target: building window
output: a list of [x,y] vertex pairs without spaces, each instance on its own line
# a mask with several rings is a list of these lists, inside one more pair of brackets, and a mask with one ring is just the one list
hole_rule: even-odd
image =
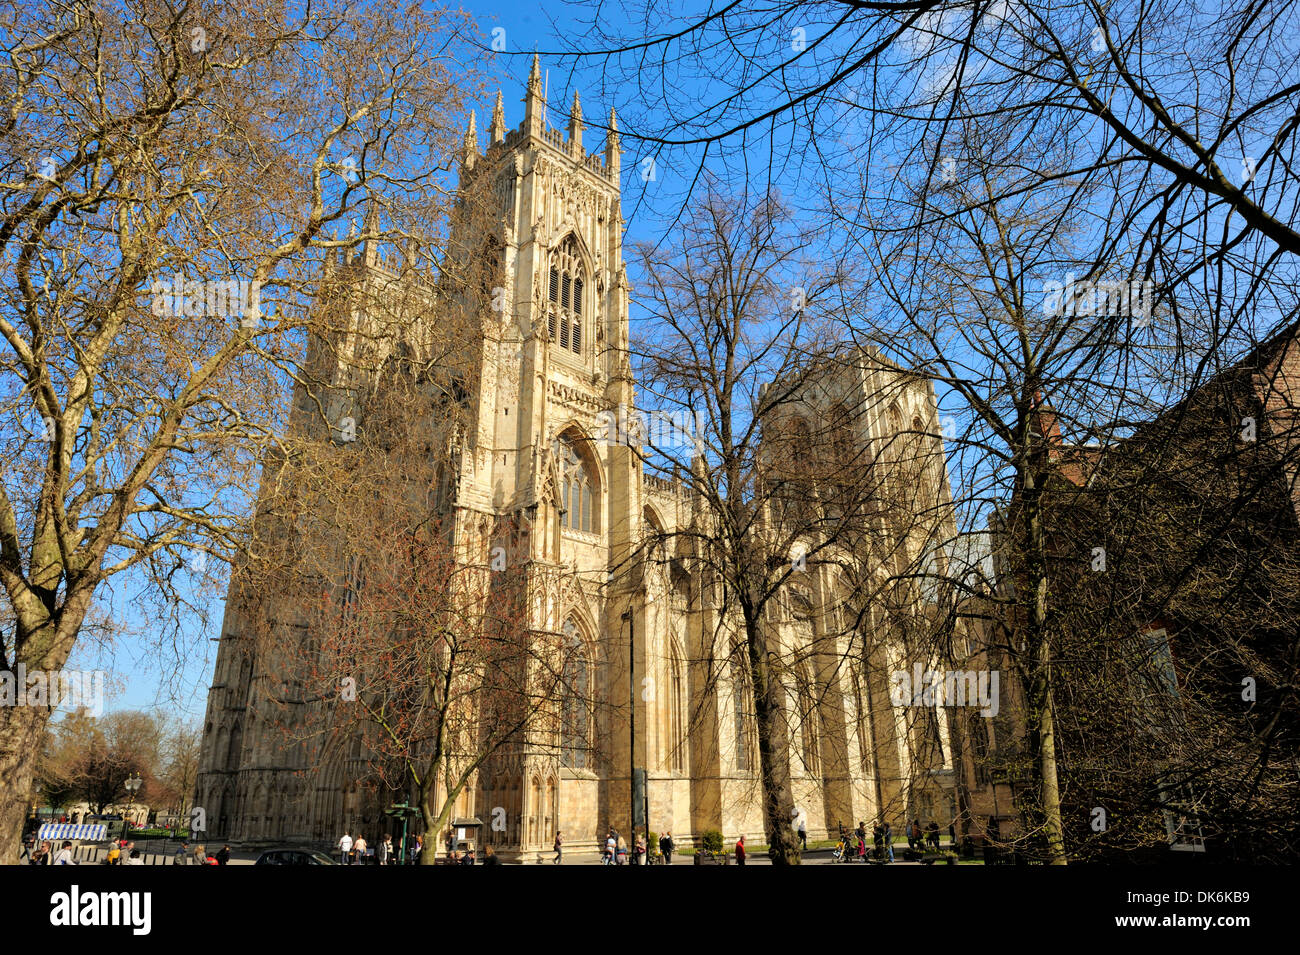
[[562,441],[559,453],[561,526],[566,529],[594,534],[599,533],[598,507],[599,503],[599,492],[591,467],[567,441]]
[[586,651],[586,644],[573,622],[569,621],[565,627],[566,635],[570,633],[563,670],[563,699],[561,717],[561,765],[568,768],[587,769],[590,746],[590,661]]
[[988,763],[991,749],[988,728],[985,717],[977,716],[971,721],[972,727],[971,735],[975,782],[977,786],[987,786],[990,780]]
[[801,757],[805,771],[808,775],[817,775],[819,771],[816,725],[817,714],[813,691],[805,669],[801,664],[796,673],[798,704],[798,717],[800,721]]
[[743,650],[737,646],[730,663],[730,674],[732,687],[733,707],[734,756],[735,770],[742,773],[750,771],[750,744],[748,728],[747,695],[747,681],[745,677],[745,665],[741,657]]
[[684,691],[681,658],[674,645],[670,662],[669,739],[670,751],[669,766],[673,773],[685,773],[685,753],[686,741],[683,729],[683,711]]
[[580,356],[582,352],[582,337],[583,295],[586,287],[584,262],[574,238],[571,234],[551,254],[551,264],[549,269],[547,329],[550,339],[559,343],[561,349]]

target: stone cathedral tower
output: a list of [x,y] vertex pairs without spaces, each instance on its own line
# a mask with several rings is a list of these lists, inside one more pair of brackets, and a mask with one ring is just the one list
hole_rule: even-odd
[[[482,150],[472,115],[461,155],[462,199],[451,223],[445,272],[473,276],[487,295],[468,306],[479,313],[474,341],[461,342],[473,367],[468,422],[445,455],[455,537],[476,565],[490,564],[501,527],[514,527],[510,559],[522,562],[531,586],[525,628],[564,636],[578,652],[565,681],[596,701],[595,713],[568,709],[555,745],[521,745],[496,754],[477,771],[456,812],[485,822],[484,836],[507,860],[542,861],[560,829],[571,851],[595,850],[609,825],[629,833],[634,767],[644,771],[650,830],[671,833],[683,845],[705,830],[763,833],[758,753],[745,675],[736,655],[736,626],[718,600],[720,588],[673,533],[703,526],[686,484],[646,474],[628,435],[636,433],[635,393],[628,357],[629,290],[622,254],[619,135],[611,110],[602,151],[586,152],[582,108],[575,93],[565,131],[548,127],[539,63],[534,58],[520,126],[508,130],[499,94]],[[381,811],[402,794],[364,792],[358,742],[335,753],[291,745],[259,715],[259,689],[276,664],[250,653],[243,637],[255,613],[274,621],[286,640],[303,639],[307,628],[292,605],[270,592],[237,601],[231,588],[208,706],[194,803],[208,814],[208,837],[253,844],[274,842],[333,843],[345,828],[373,837],[389,826]],[[942,711],[929,750],[890,702],[885,672],[903,660],[843,667],[833,620],[845,596],[830,578],[816,580],[772,622],[782,642],[808,659],[803,701],[790,699],[790,711],[807,714],[791,755],[795,796],[812,838],[858,819],[902,819],[922,804],[946,826],[952,798],[935,788],[954,759]],[[832,384],[859,407],[880,409],[859,416],[856,440],[882,448],[912,420],[911,431],[937,430],[934,392],[927,382],[865,358]],[[402,266],[369,248],[336,272],[382,294],[406,281]],[[438,333],[438,314],[466,305],[449,286],[417,291],[419,307],[400,335],[416,342]],[[348,413],[341,372],[332,367],[317,370],[338,394],[325,403],[330,422]],[[322,428],[314,403],[297,393],[291,428]]]
[[[622,258],[619,143],[615,115],[610,113],[603,153],[586,152],[582,108],[575,92],[565,135],[546,125],[539,63],[535,58],[527,86],[523,125],[507,132],[500,96],[490,124],[486,149],[480,154],[473,117],[464,144],[461,187],[467,196],[486,197],[486,214],[468,210],[453,226],[451,255],[488,262],[501,332],[485,338],[479,371],[475,427],[463,444],[456,504],[461,539],[487,542],[488,530],[505,516],[525,530],[524,554],[543,601],[531,609],[533,629],[567,633],[582,643],[589,672],[581,681],[607,688],[626,687],[626,648],[609,645],[625,608],[608,585],[608,569],[626,561],[640,535],[640,465],[630,446],[593,440],[610,409],[633,407],[633,387],[627,362],[628,288]],[[593,828],[616,779],[598,779],[588,739],[571,741],[561,751],[504,753],[483,768],[476,793],[476,810],[484,820],[503,808],[506,830],[489,836],[508,854],[532,854],[550,847],[556,828]],[[606,765],[626,765],[626,745],[603,750]],[[626,710],[626,693],[601,694],[614,706]]]

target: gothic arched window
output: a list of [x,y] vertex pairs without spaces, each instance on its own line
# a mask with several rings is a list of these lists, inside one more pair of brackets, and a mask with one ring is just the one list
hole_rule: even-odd
[[971,735],[975,780],[977,785],[987,785],[989,781],[989,772],[988,763],[991,747],[987,723],[983,717],[977,716],[972,720],[972,730]]
[[680,654],[675,643],[671,649],[670,665],[669,708],[669,767],[672,772],[681,773],[685,772],[685,758],[686,738],[683,725],[683,709],[684,699],[683,668]]
[[567,440],[561,440],[559,450],[561,526],[567,529],[595,534],[599,533],[599,488],[594,475],[594,469]]
[[563,683],[562,694],[560,744],[561,766],[582,769],[588,766],[591,735],[590,708],[591,665],[586,643],[573,621],[569,620],[563,629],[567,637],[562,675]]
[[820,766],[818,755],[816,725],[817,712],[813,691],[805,666],[801,663],[796,670],[796,685],[802,761],[805,771],[810,775],[815,775],[819,772]]
[[584,291],[587,286],[584,261],[574,238],[571,234],[550,255],[548,286],[548,334],[552,341],[558,341],[561,348],[577,355],[582,355]]
[[747,681],[745,675],[745,663],[742,659],[743,650],[738,647],[732,656],[729,667],[733,701],[733,722],[735,771],[747,773],[750,769],[750,743],[747,701]]

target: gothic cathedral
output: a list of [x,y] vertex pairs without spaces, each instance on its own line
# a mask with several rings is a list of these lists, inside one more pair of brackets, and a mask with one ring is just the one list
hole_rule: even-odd
[[[654,553],[646,541],[667,541],[695,519],[693,499],[682,482],[647,474],[635,447],[599,438],[637,406],[628,357],[629,288],[622,255],[619,136],[612,110],[603,152],[586,153],[581,109],[575,94],[566,134],[546,125],[542,82],[534,60],[522,126],[507,130],[500,96],[481,154],[473,119],[465,138],[461,185],[478,183],[500,208],[471,234],[452,228],[452,247],[495,250],[503,332],[482,342],[468,428],[448,464],[457,527],[488,527],[510,514],[528,516],[527,559],[553,585],[533,610],[532,628],[568,635],[583,648],[572,679],[605,705],[582,732],[554,747],[528,747],[485,764],[458,803],[456,816],[483,822],[482,838],[509,860],[548,861],[556,830],[564,830],[567,851],[594,850],[612,825],[627,833],[634,777],[651,832],[671,831],[680,846],[710,829],[763,841],[757,746],[744,674],[712,583],[677,553]],[[782,642],[822,648],[804,656],[808,670],[790,707],[805,716],[790,738],[794,801],[813,839],[859,823],[920,817],[947,825],[953,815],[953,746],[941,708],[931,726],[913,727],[891,699],[886,673],[909,665],[901,650],[881,649],[879,659],[843,666],[844,638],[826,619],[842,598],[829,576],[815,574],[779,626]],[[322,753],[291,746],[258,715],[258,661],[240,648],[240,635],[251,613],[274,613],[274,594],[260,594],[260,610],[235,597],[231,588],[208,703],[194,804],[206,812],[208,838],[248,844],[333,844],[344,830],[362,831],[372,843],[392,825],[382,811],[399,797],[356,786],[353,749]],[[845,374],[844,388],[881,391],[883,376],[899,386],[891,407],[856,423],[859,440],[874,442],[917,418],[930,430],[938,412],[930,384],[877,363]],[[400,271],[376,257],[360,264],[392,279]]]

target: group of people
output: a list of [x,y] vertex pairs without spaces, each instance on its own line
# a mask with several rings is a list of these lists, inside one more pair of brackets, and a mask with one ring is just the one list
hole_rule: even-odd
[[[394,864],[395,852],[390,834],[385,833],[377,847],[372,850],[362,833],[358,833],[354,840],[350,832],[346,831],[337,843],[341,864],[347,865],[356,864],[372,864],[385,865]],[[423,847],[422,837],[417,836],[409,848],[410,862],[416,862]]]
[[[629,848],[623,836],[612,826],[608,831],[602,853],[602,864],[611,865],[643,865],[650,864],[647,838],[644,832],[637,830],[629,859]],[[662,864],[671,864],[671,857],[675,847],[671,832],[665,832],[658,838],[658,849]],[[557,832],[554,849],[556,854],[553,862],[559,864],[562,860],[562,852],[563,840],[562,833]]]
[[173,858],[173,865],[216,865],[223,866],[229,864],[230,854],[230,846],[224,845],[220,850],[213,854],[209,854],[205,845],[199,844],[190,849],[188,841],[182,840]]
[[73,844],[70,840],[64,840],[56,853],[50,841],[42,841],[38,844],[25,844],[20,859],[25,858],[31,865],[73,865],[80,864],[74,859]]
[[[924,851],[927,847],[933,851],[940,851],[940,829],[937,823],[932,819],[923,831],[918,819],[914,819],[908,828],[908,839],[909,847],[916,851]],[[955,826],[950,823],[949,832],[951,839],[955,844]]]
[[[928,848],[934,851],[940,851],[940,829],[937,823],[932,820],[923,831],[917,818],[905,827],[909,849],[916,851],[924,851]],[[874,824],[872,831],[872,841],[877,859],[895,862],[893,846],[893,831],[891,823],[887,822]],[[864,859],[866,855],[866,822],[860,822],[851,838],[841,830],[841,838],[845,845],[850,847],[851,853]],[[955,844],[955,825],[949,825],[949,833]]]
[[[72,840],[64,840],[56,853],[49,841],[42,841],[37,845],[24,846],[23,857],[32,865],[80,865],[74,856]],[[191,849],[187,841],[182,840],[173,857],[173,865],[227,865],[230,857],[230,847],[226,845],[213,855],[209,855],[204,845],[198,845]],[[111,845],[102,863],[109,865],[145,865],[143,855],[132,840],[118,840]]]

